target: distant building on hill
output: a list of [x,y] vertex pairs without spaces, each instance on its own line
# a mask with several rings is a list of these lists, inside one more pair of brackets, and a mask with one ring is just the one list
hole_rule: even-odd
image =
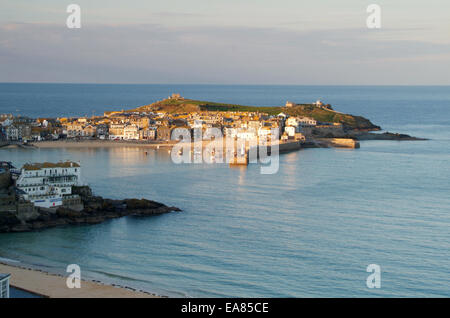
[[296,104],[292,102],[288,101],[286,103],[286,107],[292,107],[296,106]]
[[172,95],[167,98],[169,99],[180,100],[184,100],[183,96],[182,98],[181,95],[178,93],[173,93]]

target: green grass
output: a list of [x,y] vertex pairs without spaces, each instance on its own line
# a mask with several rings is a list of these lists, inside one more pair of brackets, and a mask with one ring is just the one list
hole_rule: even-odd
[[255,112],[265,113],[269,115],[277,115],[282,112],[292,116],[302,116],[309,117],[321,122],[337,123],[341,123],[345,126],[350,128],[367,129],[376,129],[380,127],[373,125],[367,118],[339,113],[328,109],[317,107],[312,104],[303,104],[288,108],[284,107],[256,106],[250,106],[222,103],[194,100],[187,99],[182,100],[167,99],[156,103],[136,108],[134,111],[147,110],[151,108],[168,111],[170,113],[179,113],[193,111],[216,111]]

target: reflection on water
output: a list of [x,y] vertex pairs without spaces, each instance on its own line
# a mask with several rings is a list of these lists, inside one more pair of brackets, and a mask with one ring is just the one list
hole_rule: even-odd
[[[132,197],[152,199],[182,208],[183,212],[147,218],[130,217],[109,221],[98,225],[55,228],[39,232],[0,235],[0,257],[20,260],[63,274],[67,264],[78,263],[86,277],[127,285],[171,296],[327,296],[449,296],[449,280],[448,257],[441,252],[449,249],[448,228],[450,224],[448,189],[449,146],[443,148],[441,140],[417,143],[377,142],[364,142],[358,151],[344,151],[336,149],[309,149],[280,155],[280,171],[274,175],[261,175],[258,165],[231,168],[225,164],[173,164],[168,151],[133,147],[119,148],[63,149],[0,149],[0,160],[13,161],[18,167],[27,162],[57,161],[67,159],[81,161],[83,177],[99,195],[114,198]],[[367,264],[381,264],[383,287],[379,290],[368,290],[365,285]]]

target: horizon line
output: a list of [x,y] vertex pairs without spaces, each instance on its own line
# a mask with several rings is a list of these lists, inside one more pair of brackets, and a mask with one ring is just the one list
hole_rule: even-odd
[[444,87],[450,86],[450,84],[259,84],[237,83],[116,83],[106,82],[102,83],[92,82],[6,82],[0,81],[0,84],[41,84],[64,85],[157,85],[161,85],[193,86],[197,85],[210,86],[336,86],[340,87],[349,86],[374,87],[372,86],[383,87],[435,87],[439,86]]

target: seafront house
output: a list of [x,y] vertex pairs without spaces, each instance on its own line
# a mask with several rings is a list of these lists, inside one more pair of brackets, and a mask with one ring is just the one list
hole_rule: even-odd
[[137,125],[131,124],[133,125],[128,125],[124,127],[123,139],[128,140],[138,140],[139,138],[139,128]]
[[59,206],[63,205],[65,200],[69,200],[73,201],[80,198],[76,196],[72,195],[72,186],[82,186],[81,177],[81,168],[78,163],[69,161],[57,163],[46,163],[26,164],[22,167],[21,172],[16,181],[16,185],[17,189],[21,190],[23,199],[32,202],[35,206],[47,208]]
[[74,123],[68,123],[64,125],[63,126],[63,134],[64,132],[67,136],[67,138],[72,138],[81,137],[83,133],[83,125],[77,122],[72,122]]
[[124,139],[124,125],[122,124],[111,124],[109,128],[109,139],[113,140],[120,139]]
[[106,139],[108,135],[109,131],[109,128],[107,124],[98,124],[96,127],[96,134],[99,139]]
[[86,137],[91,138],[95,136],[96,136],[97,131],[95,126],[91,125],[88,125],[83,127],[82,132],[83,137]]
[[170,140],[171,138],[171,130],[169,127],[165,126],[160,126],[157,128],[156,137],[159,140]]
[[156,127],[151,127],[147,128],[144,128],[139,131],[139,139],[142,140],[154,140],[156,137]]
[[10,274],[4,274],[0,273],[0,298],[9,298],[10,296]]
[[14,124],[7,126],[5,130],[6,132],[6,137],[8,141],[15,141],[26,140],[31,139],[31,128],[29,125],[19,124]]

